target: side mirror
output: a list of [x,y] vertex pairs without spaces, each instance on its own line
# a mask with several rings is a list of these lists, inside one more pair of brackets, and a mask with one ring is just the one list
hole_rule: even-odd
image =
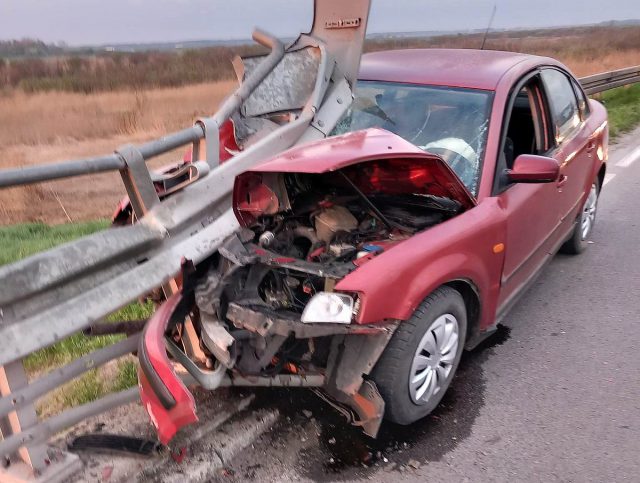
[[508,178],[511,182],[520,183],[550,183],[558,180],[559,176],[559,163],[555,159],[547,157],[528,154],[522,154],[516,158],[512,168],[506,172]]

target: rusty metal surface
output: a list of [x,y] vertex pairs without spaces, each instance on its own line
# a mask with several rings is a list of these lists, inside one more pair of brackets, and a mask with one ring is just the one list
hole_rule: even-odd
[[94,415],[99,414],[109,409],[135,401],[139,397],[137,386],[127,390],[110,394],[101,399],[71,409],[59,414],[28,428],[23,428],[21,432],[9,436],[0,441],[0,454],[4,457],[9,455],[25,444],[31,444],[45,441],[63,429]]
[[12,411],[22,408],[27,403],[36,399],[51,390],[87,371],[95,368],[113,359],[135,351],[138,343],[138,334],[124,340],[93,352],[79,358],[36,379],[22,389],[14,390],[11,394],[0,399],[0,417],[8,414]]

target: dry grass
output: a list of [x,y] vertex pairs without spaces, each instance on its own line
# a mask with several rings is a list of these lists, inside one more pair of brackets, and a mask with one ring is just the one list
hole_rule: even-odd
[[237,84],[233,80],[174,88],[164,88],[136,91],[106,92],[86,95],[78,93],[56,92],[29,94],[19,91],[0,97],[0,148],[12,145],[33,145],[66,143],[91,139],[101,139],[118,135],[140,134],[159,135],[188,126],[197,116],[212,114],[223,99]]

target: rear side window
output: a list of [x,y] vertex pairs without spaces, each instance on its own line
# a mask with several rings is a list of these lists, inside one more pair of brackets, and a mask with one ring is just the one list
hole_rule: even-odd
[[583,121],[589,116],[590,112],[589,103],[588,105],[588,100],[582,88],[578,84],[578,82],[573,79],[571,80],[576,96],[578,100],[578,105],[582,119]]
[[580,113],[574,89],[568,77],[563,73],[554,69],[547,69],[542,71],[542,76],[550,103],[550,106],[553,117],[554,131],[557,143],[562,142],[580,122]]

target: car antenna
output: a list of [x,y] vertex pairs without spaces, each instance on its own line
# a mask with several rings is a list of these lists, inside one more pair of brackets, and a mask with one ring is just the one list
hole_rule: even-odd
[[485,45],[489,31],[493,22],[497,8],[497,4],[494,4],[491,16],[485,32],[480,50],[484,50]]

